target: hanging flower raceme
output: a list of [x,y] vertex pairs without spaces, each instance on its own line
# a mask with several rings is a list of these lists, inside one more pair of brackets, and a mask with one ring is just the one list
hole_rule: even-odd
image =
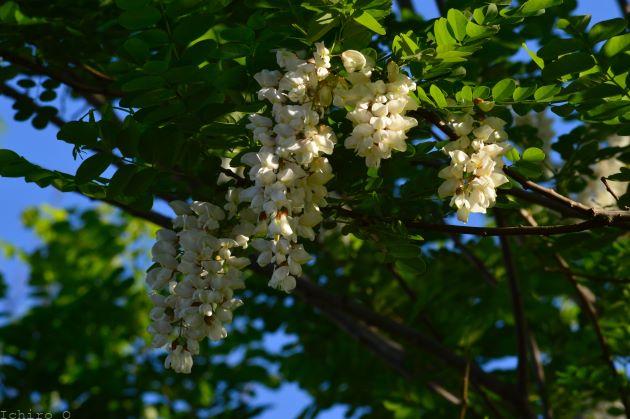
[[258,93],[259,99],[272,103],[271,118],[260,115],[252,115],[247,126],[253,133],[254,139],[262,144],[258,152],[245,154],[241,160],[250,167],[249,177],[253,185],[239,193],[241,202],[247,202],[259,219],[251,245],[260,252],[257,261],[262,267],[273,263],[274,269],[269,285],[287,292],[296,286],[295,278],[302,274],[302,265],[310,260],[310,256],[298,242],[300,237],[312,240],[316,237],[314,229],[323,219],[319,209],[326,205],[327,190],[325,185],[333,176],[331,167],[324,155],[332,153],[336,139],[332,129],[320,120],[332,100],[330,75],[330,52],[320,43],[311,59],[302,59],[292,52],[282,51],[277,52],[277,63],[282,70],[264,70],[254,76],[261,87]]
[[446,146],[442,149],[451,159],[450,165],[439,172],[438,176],[444,180],[438,190],[438,194],[440,198],[452,196],[450,203],[452,207],[457,208],[457,216],[460,221],[467,222],[470,213],[486,213],[487,208],[494,206],[496,199],[496,188],[509,181],[502,171],[504,164],[502,158],[510,146],[506,143],[507,135],[504,129],[506,122],[496,117],[489,117],[477,122],[469,113],[452,119],[450,125],[459,138]]
[[243,270],[249,263],[249,259],[238,254],[251,245],[257,252],[257,263],[262,266],[273,265],[269,286],[288,292],[295,288],[297,279],[302,273],[302,266],[311,259],[299,239],[315,240],[315,227],[322,222],[321,208],[327,205],[327,182],[333,178],[332,168],[326,157],[332,153],[337,138],[323,118],[334,99],[336,106],[353,107],[347,116],[355,125],[354,131],[346,140],[346,145],[365,158],[368,166],[378,167],[381,159],[390,157],[392,150],[406,150],[406,132],[418,122],[404,114],[416,104],[408,95],[416,86],[393,62],[387,66],[387,80],[371,81],[372,65],[359,51],[345,51],[340,58],[348,74],[345,80],[331,73],[330,52],[320,42],[311,58],[303,58],[287,50],[276,53],[279,70],[264,70],[253,76],[260,86],[257,97],[272,104],[270,116],[251,115],[247,127],[261,146],[258,151],[243,155],[240,161],[250,169],[231,167],[229,159],[223,159],[217,185],[225,185],[231,177],[248,178],[252,185],[245,188],[228,188],[223,208],[206,202],[170,202],[176,214],[172,230],[159,230],[152,252],[155,264],[146,275],[153,303],[150,331],[154,347],[167,347],[166,367],[179,372],[190,372],[194,355],[199,352],[199,342],[207,337],[215,341],[227,337],[225,325],[231,322],[233,310],[243,303],[234,297],[234,291],[244,287]]
[[357,51],[349,50],[342,54],[343,64],[348,74],[345,80],[337,86],[334,96],[334,105],[341,107],[350,107],[347,117],[354,125],[353,133],[345,139],[345,146],[356,151],[358,155],[365,158],[368,167],[380,167],[380,160],[390,158],[393,150],[406,151],[407,131],[417,125],[417,120],[405,115],[407,111],[416,109],[417,104],[408,94],[416,89],[415,83],[392,61],[387,65],[387,81],[381,80],[372,81],[373,65],[364,55]]
[[148,273],[146,280],[151,290],[151,299],[154,305],[150,315],[152,322],[148,329],[153,337],[152,346],[156,348],[167,346],[168,353],[164,366],[178,372],[189,373],[193,363],[192,356],[198,354],[200,341],[207,337],[213,340],[223,339],[228,335],[224,326],[232,321],[232,312],[243,303],[234,297],[234,290],[244,288],[242,269],[250,263],[247,257],[238,257],[233,254],[239,248],[247,247],[248,237],[255,225],[246,221],[246,215],[233,229],[228,238],[220,238],[221,228],[220,223],[227,217],[222,209],[210,203],[196,201],[190,205],[181,201],[175,201],[170,204],[176,214],[172,230],[164,229],[157,232],[157,240],[151,251],[155,265]]

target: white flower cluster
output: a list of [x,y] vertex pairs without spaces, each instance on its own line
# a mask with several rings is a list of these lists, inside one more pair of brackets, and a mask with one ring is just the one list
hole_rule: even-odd
[[250,207],[258,216],[259,222],[254,233],[259,237],[252,240],[252,246],[260,252],[257,262],[262,266],[274,264],[274,271],[268,285],[287,292],[295,288],[297,276],[302,274],[302,266],[312,258],[298,242],[298,236],[312,240],[316,237],[313,229],[323,220],[319,208],[326,205],[327,190],[325,184],[333,177],[331,165],[323,155],[332,153],[336,138],[332,129],[321,121],[320,117],[332,100],[332,91],[327,81],[330,65],[329,51],[320,42],[313,57],[307,60],[300,58],[292,52],[282,51],[277,52],[277,63],[285,72],[264,70],[254,76],[260,85],[259,98],[272,102],[272,119],[259,115],[252,115],[247,126],[253,133],[254,139],[263,144],[258,152],[245,154],[241,160],[250,167],[249,178],[255,184],[239,193],[240,202],[250,202]]
[[320,209],[327,205],[327,182],[333,178],[332,168],[325,155],[332,154],[336,139],[333,131],[323,120],[326,110],[334,101],[339,106],[354,107],[347,117],[356,124],[353,133],[346,141],[346,145],[365,158],[368,166],[378,167],[381,159],[390,157],[392,150],[406,150],[406,132],[418,122],[404,114],[415,105],[408,95],[416,86],[394,63],[389,63],[387,81],[371,81],[372,66],[358,51],[345,51],[341,57],[348,74],[343,87],[335,89],[340,77],[331,74],[330,52],[320,43],[312,57],[306,59],[286,50],[277,52],[277,62],[282,71],[263,70],[254,76],[260,87],[258,97],[271,103],[271,118],[253,114],[247,127],[261,146],[257,152],[246,153],[241,160],[249,169],[231,167],[229,159],[224,159],[217,183],[222,186],[233,177],[242,178],[248,176],[253,185],[246,188],[228,188],[223,209],[210,203],[174,201],[170,204],[176,214],[172,230],[160,230],[152,250],[155,266],[146,274],[154,306],[150,314],[154,348],[167,346],[168,354],[164,365],[178,372],[190,373],[194,355],[199,352],[199,342],[206,337],[215,340],[227,337],[224,325],[232,321],[232,311],[243,303],[234,297],[234,291],[244,287],[243,270],[249,263],[249,259],[236,254],[250,245],[258,252],[257,263],[262,266],[274,265],[269,286],[288,292],[296,287],[296,278],[302,274],[302,266],[312,258],[299,242],[300,238],[315,240],[315,229],[323,219]]
[[474,120],[470,114],[465,115],[452,119],[451,124],[453,131],[460,137],[444,147],[443,151],[449,155],[451,159],[450,165],[439,172],[438,176],[445,180],[438,189],[439,198],[453,196],[449,204],[457,209],[457,216],[460,221],[467,222],[470,213],[486,213],[487,208],[494,206],[496,199],[496,188],[509,181],[502,171],[504,164],[502,158],[510,146],[506,143],[507,135],[504,129],[506,122],[500,118],[488,117],[480,122]]
[[347,79],[340,83],[335,90],[334,101],[335,106],[353,108],[347,115],[347,119],[353,122],[354,128],[352,133],[345,141],[345,146],[350,149],[354,149],[359,156],[365,157],[367,166],[379,168],[381,159],[386,159],[391,157],[392,150],[405,151],[407,147],[406,141],[407,137],[406,132],[417,125],[417,120],[411,117],[405,116],[406,111],[416,109],[417,104],[408,94],[416,89],[415,83],[392,61],[387,65],[387,82],[381,80],[371,81],[373,65],[364,55],[357,51],[350,50],[342,53],[343,64],[348,73]]
[[242,269],[250,263],[248,258],[234,256],[233,252],[238,248],[246,248],[249,240],[247,234],[254,230],[254,224],[244,221],[234,227],[229,238],[218,238],[220,227],[219,223],[227,217],[221,208],[209,203],[196,201],[190,205],[181,201],[174,201],[169,204],[175,212],[174,230],[163,229],[157,232],[157,240],[152,249],[153,260],[157,265],[148,272],[146,280],[152,292],[151,297],[154,306],[150,314],[152,322],[148,329],[153,337],[152,346],[156,348],[166,346],[169,353],[165,361],[165,368],[171,368],[177,372],[190,373],[193,362],[192,356],[199,353],[199,342],[207,337],[214,341],[227,337],[224,325],[232,321],[232,311],[242,304],[241,300],[233,298],[234,290],[244,288]]

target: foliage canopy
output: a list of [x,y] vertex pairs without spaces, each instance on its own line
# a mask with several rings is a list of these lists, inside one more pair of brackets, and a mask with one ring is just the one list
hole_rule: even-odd
[[[26,315],[0,328],[7,368],[2,371],[1,399],[6,407],[52,406],[59,400],[86,416],[151,416],[153,404],[161,417],[220,414],[226,417],[253,417],[264,408],[248,403],[252,383],[276,388],[281,381],[295,381],[314,398],[301,417],[313,417],[332,404],[343,403],[363,417],[451,417],[455,415],[567,417],[600,408],[612,415],[629,414],[629,382],[624,374],[630,354],[629,304],[630,152],[630,97],[628,86],[630,38],[625,17],[591,24],[589,16],[574,16],[575,0],[527,0],[513,7],[510,1],[448,1],[442,17],[426,21],[401,0],[395,15],[388,0],[351,0],[295,2],[287,0],[32,0],[0,4],[0,93],[14,100],[14,118],[39,128],[58,126],[57,140],[73,144],[75,157],[84,160],[75,175],[41,167],[10,150],[0,150],[0,175],[80,194],[113,205],[127,214],[112,219],[96,211],[27,213],[25,219],[45,241],[41,248],[23,255],[30,265],[36,306]],[[249,114],[269,112],[269,106],[258,98],[254,73],[275,67],[275,50],[312,51],[316,42],[324,42],[335,57],[347,50],[359,50],[383,70],[391,60],[402,66],[416,83],[414,116],[420,123],[409,132],[408,148],[373,169],[340,144],[329,157],[335,176],[327,186],[335,202],[325,209],[318,239],[305,245],[314,258],[290,296],[266,288],[269,271],[253,266],[228,340],[205,347],[192,375],[183,377],[164,371],[156,354],[142,352],[150,304],[136,274],[150,264],[133,243],[145,244],[154,224],[169,228],[171,220],[152,209],[156,201],[197,200],[222,205],[226,187],[215,182],[220,172],[231,177],[231,185],[244,181],[221,165],[225,156],[237,167],[245,153],[260,148],[245,127]],[[441,149],[458,138],[448,121],[464,112],[507,120],[509,182],[499,187],[496,205],[477,227],[454,225],[450,203],[437,197],[440,169],[449,163]],[[334,106],[325,119],[341,140],[353,131],[344,109]],[[63,96],[86,101],[90,108],[78,120],[66,121],[60,110]],[[283,331],[296,338],[278,353],[264,346],[266,333]],[[543,129],[550,113],[574,127],[557,138]],[[488,371],[489,363],[509,356],[519,359],[514,369]],[[145,394],[159,394],[152,402]]]

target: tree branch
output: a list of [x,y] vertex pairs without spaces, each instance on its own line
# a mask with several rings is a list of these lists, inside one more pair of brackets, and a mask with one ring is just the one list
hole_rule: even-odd
[[[563,225],[541,226],[481,227],[468,226],[462,225],[441,224],[431,223],[419,220],[400,220],[409,228],[430,231],[459,234],[468,234],[486,237],[491,236],[509,236],[540,235],[545,236],[572,233],[605,227],[609,225],[610,220],[606,218],[595,218],[575,224]],[[351,219],[368,218],[361,215],[342,208],[336,208],[337,213]],[[382,218],[376,219],[372,217],[368,222],[370,223],[379,222],[390,222],[391,220]]]
[[[598,218],[606,219],[606,225],[615,225],[627,227],[630,222],[630,211],[609,211],[592,208],[571,199],[560,194],[553,189],[547,188],[529,180],[512,169],[508,167],[503,168],[504,173],[516,180],[524,189],[528,189],[553,201],[583,216],[579,218],[591,219]],[[436,114],[430,111],[422,109],[419,109],[413,112],[439,129],[452,140],[457,140],[458,137],[451,127]]]
[[[614,364],[612,352],[602,332],[597,312],[593,304],[592,292],[577,281],[567,261],[558,253],[554,251],[553,256],[567,280],[573,287],[577,295],[583,310],[585,311],[594,328],[603,359],[618,383],[619,387],[620,397],[625,409],[626,416],[630,418],[630,396],[626,385],[619,380],[619,375]],[[538,224],[531,214],[526,211],[521,211],[522,216],[532,225]],[[549,248],[552,245],[548,244]]]
[[547,394],[545,374],[542,360],[542,356],[536,340],[531,330],[528,330],[529,346],[532,359],[535,366],[534,370],[543,408],[543,419],[553,419],[553,412]]
[[[303,278],[297,278],[298,286],[295,291],[296,294],[302,296],[308,303],[318,307],[323,312],[328,313],[332,310],[336,311],[330,314],[335,322],[343,321],[339,314],[349,313],[357,318],[390,334],[398,336],[409,341],[423,350],[431,354],[457,370],[464,371],[468,361],[458,356],[434,340],[411,328],[395,321],[379,315],[366,308],[344,298],[340,298],[326,291],[319,286]],[[483,386],[500,396],[505,401],[512,403],[512,407],[519,406],[520,402],[516,391],[509,385],[498,380],[485,372],[477,364],[473,363],[470,366],[470,378],[473,384]],[[164,228],[172,228],[172,223],[170,218],[156,212],[138,210],[113,201],[103,201],[133,215]],[[373,337],[364,330],[355,331],[351,333],[358,338],[371,342]],[[435,392],[442,393],[447,390],[438,389],[434,383],[430,382],[428,384]],[[258,268],[254,265],[253,269],[260,273],[266,274],[263,268]],[[396,358],[392,358],[388,355],[387,362],[391,364]],[[372,347],[373,351],[381,351],[383,347],[379,346],[379,349]],[[343,323],[344,330],[350,326],[347,322]],[[458,399],[455,395],[451,395],[453,400]],[[369,345],[376,345],[375,341]],[[399,369],[398,364],[394,368]],[[378,345],[383,345],[380,341]]]
[[498,284],[497,280],[487,268],[482,260],[477,257],[461,240],[459,236],[455,235],[451,235],[455,246],[470,263],[477,268],[486,282],[490,285],[494,287]]
[[[405,339],[451,366],[463,372],[466,366],[467,360],[455,354],[434,340],[411,328],[374,312],[369,309],[328,292],[319,286],[303,278],[299,278],[297,287],[295,291],[297,294],[320,300],[322,304],[343,310],[368,324],[376,327],[389,334]],[[470,380],[481,384],[510,402],[515,406],[520,406],[520,401],[515,390],[509,385],[498,380],[484,372],[477,364],[471,364]]]
[[[517,335],[517,343],[518,363],[517,368],[518,382],[518,391],[521,398],[522,406],[528,411],[527,416],[530,416],[528,406],[527,351],[527,341],[526,322],[522,297],[518,283],[517,276],[511,249],[508,239],[504,237],[499,238],[503,254],[503,257],[512,299],[512,307],[515,320]],[[497,225],[501,226],[505,225],[505,221],[502,212],[498,209],[494,209]]]
[[582,307],[593,325],[602,354],[602,358],[608,366],[619,385],[620,397],[627,417],[630,417],[630,399],[627,388],[619,379],[619,375],[614,364],[612,352],[602,332],[599,320],[598,315],[592,301],[590,299],[585,287],[578,282],[573,275],[567,262],[560,254],[554,252],[554,257],[563,271],[565,276],[574,288],[579,299]]
[[617,0],[617,2],[619,6],[624,17],[628,17],[630,14],[630,5],[627,0]]
[[[316,299],[312,300],[305,298],[305,301],[321,311],[324,316],[328,318],[347,334],[355,339],[373,353],[404,378],[411,381],[413,377],[408,367],[405,366],[405,359],[406,355],[403,349],[397,344],[387,340],[373,332],[359,321],[348,316],[342,312],[326,306]],[[431,390],[450,403],[459,406],[462,402],[459,398],[435,381],[429,381],[426,384]]]
[[445,1],[443,0],[435,0],[436,5],[441,16],[445,16],[446,14],[446,8]]
[[405,354],[403,350],[399,345],[389,342],[378,336],[367,328],[361,323],[353,319],[342,312],[331,308],[323,307],[321,302],[316,300],[310,301],[314,307],[318,308],[323,314],[337,324],[341,329],[361,343],[385,362],[389,366],[406,379],[411,379],[411,375],[409,370],[404,363]]
[[17,66],[35,73],[45,75],[66,85],[78,91],[85,93],[102,95],[110,97],[117,97],[122,96],[122,92],[110,90],[107,86],[90,84],[83,81],[71,73],[69,69],[56,69],[38,62],[34,57],[28,57],[15,54],[12,52],[0,48],[0,55],[4,60],[8,61]]

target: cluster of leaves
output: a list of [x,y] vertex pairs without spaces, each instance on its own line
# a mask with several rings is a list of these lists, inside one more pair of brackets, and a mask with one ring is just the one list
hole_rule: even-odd
[[[575,1],[529,0],[513,7],[510,1],[447,1],[454,7],[439,19],[427,21],[405,9],[396,17],[385,0],[354,0],[294,2],[283,0],[58,0],[5,1],[0,7],[0,92],[14,99],[15,120],[28,121],[36,128],[59,125],[57,139],[71,144],[82,164],[74,175],[38,166],[9,150],[0,150],[0,176],[14,177],[111,203],[148,220],[154,200],[195,199],[220,204],[225,190],[215,184],[222,157],[231,157],[236,166],[242,153],[257,148],[244,127],[249,113],[266,111],[257,97],[253,73],[274,66],[275,49],[305,50],[321,40],[336,54],[354,48],[376,59],[378,72],[390,58],[405,64],[418,84],[416,95],[422,110],[443,119],[454,113],[472,111],[478,119],[497,115],[511,124],[520,117],[547,110],[577,126],[556,140],[542,139],[534,125],[518,125],[508,130],[514,148],[508,156],[518,174],[548,182],[563,194],[585,193],[596,174],[591,164],[613,160],[626,165],[630,159],[628,146],[615,145],[610,136],[629,134],[628,52],[630,40],[624,18],[589,25],[589,16],[571,16]],[[137,221],[105,223],[97,212],[78,214],[56,213],[52,218],[30,213],[26,220],[45,238],[43,247],[24,256],[32,268],[31,285],[40,302],[27,314],[0,329],[9,363],[3,369],[2,406],[25,407],[37,396],[48,407],[56,397],[88,415],[136,416],[147,410],[147,394],[159,394],[155,407],[163,417],[215,413],[237,417],[253,416],[261,410],[247,403],[252,383],[275,387],[280,380],[296,382],[314,397],[302,417],[312,417],[333,404],[342,403],[365,416],[414,418],[423,413],[452,418],[459,409],[425,387],[435,382],[459,395],[464,371],[441,367],[439,358],[404,343],[404,375],[380,360],[302,301],[269,291],[259,273],[252,273],[231,338],[208,349],[189,378],[175,377],[163,371],[153,354],[139,356],[147,315],[145,292],[119,256],[133,261],[127,246],[139,237]],[[417,113],[420,125],[410,132],[410,149],[366,173],[364,162],[339,145],[331,158],[336,176],[329,185],[331,196],[321,241],[308,245],[317,262],[307,267],[307,277],[337,295],[363,304],[381,315],[413,327],[467,359],[483,364],[515,354],[516,321],[499,244],[491,239],[452,241],[445,234],[412,226],[417,219],[438,224],[451,214],[450,206],[435,197],[445,138]],[[614,356],[628,356],[628,260],[630,244],[623,230],[603,229],[555,239],[521,238],[515,256],[528,326],[545,356],[546,389],[531,390],[530,403],[537,413],[543,410],[543,398],[565,416],[618,400],[621,377],[614,377],[600,355],[598,335],[553,255],[558,252],[580,275],[581,286],[596,296],[603,334]],[[498,201],[511,225],[522,224],[517,208],[533,209],[539,223],[549,225],[567,221],[557,214],[502,194]],[[493,403],[508,416],[515,414],[497,396],[471,389],[467,406],[479,413],[492,412]],[[85,100],[91,106],[78,120],[64,121],[61,98]],[[265,348],[265,333],[283,330],[296,339],[277,354]],[[343,110],[334,109],[326,122],[341,134],[352,130]],[[630,182],[630,172],[624,168],[608,177],[610,182]],[[513,370],[492,373],[507,384],[517,381]],[[616,204],[622,209],[630,202],[627,191]],[[527,51],[528,60],[512,58],[520,49]],[[229,362],[227,354],[239,354],[239,362]],[[526,45],[542,45],[535,53]],[[559,159],[547,158],[551,149]]]

